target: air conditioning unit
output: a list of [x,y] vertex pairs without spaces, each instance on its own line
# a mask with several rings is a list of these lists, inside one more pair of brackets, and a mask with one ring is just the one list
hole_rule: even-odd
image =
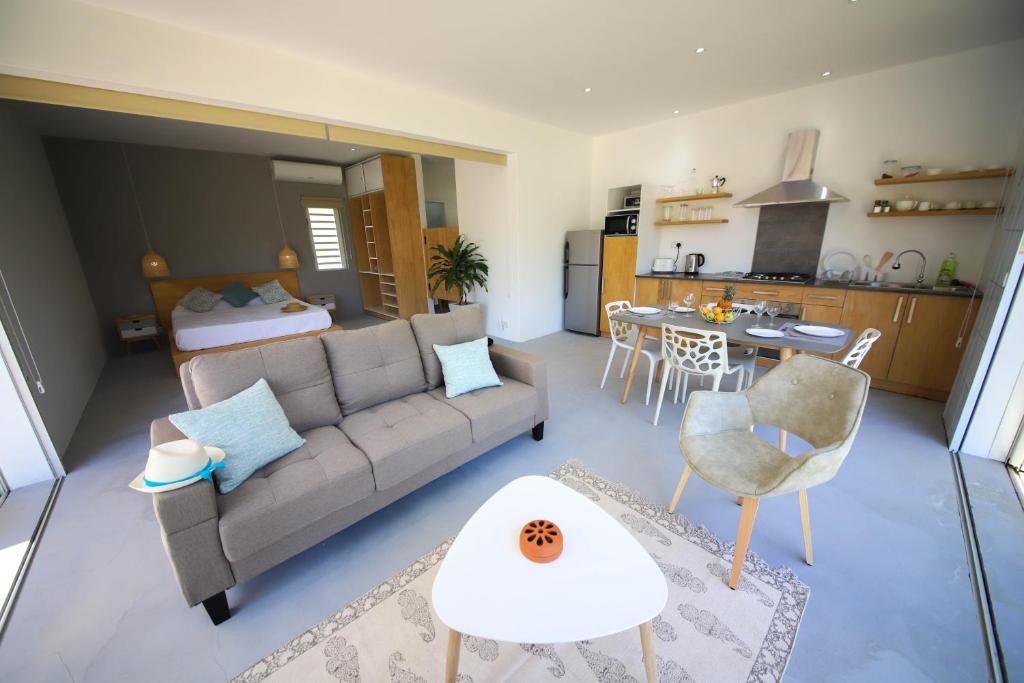
[[340,167],[326,165],[274,160],[273,167],[274,180],[284,182],[298,182],[341,186],[343,182],[343,173]]

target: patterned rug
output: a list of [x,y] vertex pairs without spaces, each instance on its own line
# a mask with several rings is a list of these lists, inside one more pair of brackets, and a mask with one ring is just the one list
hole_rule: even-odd
[[[670,515],[663,505],[651,503],[626,487],[595,476],[574,460],[562,464],[551,476],[595,502],[629,529],[664,571],[670,591],[665,609],[654,622],[659,682],[707,681],[774,681],[782,678],[810,592],[789,567],[771,568],[761,558],[748,554],[739,590],[733,592],[727,585],[733,547],[679,515]],[[443,680],[447,630],[431,609],[431,588],[439,565],[451,544],[451,538],[403,570],[266,657],[232,680],[245,683],[260,681],[321,681],[427,683]],[[644,681],[638,629],[590,641],[552,645],[509,643],[464,636],[458,683],[483,683],[493,681],[575,681],[625,682]]]

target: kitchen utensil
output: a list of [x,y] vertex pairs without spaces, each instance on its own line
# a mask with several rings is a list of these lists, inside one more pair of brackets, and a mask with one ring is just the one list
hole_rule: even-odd
[[652,273],[672,273],[676,272],[676,260],[669,258],[654,258],[652,264]]
[[897,211],[911,211],[916,207],[918,203],[916,200],[908,199],[904,199],[900,200],[895,200],[895,207]]
[[931,176],[939,175],[943,172],[943,168],[928,168],[926,171],[926,175]]
[[803,334],[820,337],[836,337],[841,336],[845,333],[834,328],[812,325],[795,325],[791,328]]
[[927,201],[920,201],[917,206],[917,211],[926,211],[931,210],[932,206],[931,202]]
[[721,188],[726,182],[726,178],[722,176],[715,175],[710,182],[714,193],[720,192]]
[[880,271],[885,268],[885,267],[894,255],[892,251],[887,251],[883,253],[883,254],[878,263],[877,269]]
[[958,201],[948,201],[943,207],[944,210],[957,210],[961,209],[961,203]]
[[786,336],[781,330],[766,328],[749,328],[745,330],[747,334],[749,334],[753,336],[769,338],[778,338]]
[[893,159],[883,161],[883,167],[881,177],[883,178],[894,178],[899,168],[899,161],[894,159]]
[[922,166],[918,164],[913,164],[909,165],[901,166],[901,173],[903,177],[911,177],[916,176],[922,171]]
[[701,253],[689,253],[684,258],[684,264],[683,273],[695,275],[699,273],[699,269],[705,264],[705,256]]

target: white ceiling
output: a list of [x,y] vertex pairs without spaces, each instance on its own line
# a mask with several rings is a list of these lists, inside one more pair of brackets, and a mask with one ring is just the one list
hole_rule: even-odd
[[41,136],[116,142],[255,155],[288,160],[329,163],[343,166],[389,150],[365,146],[357,146],[323,140],[161,118],[42,104],[0,100],[0,104],[15,112],[25,124]]
[[[89,0],[92,4],[217,35],[226,36],[332,62],[585,133],[597,134],[671,118],[674,109],[686,113],[821,82],[821,73],[829,69],[835,79],[1024,36],[1024,0],[604,0],[518,0],[514,2],[391,0],[354,2],[350,0]],[[697,47],[707,48],[702,56],[694,54]]]

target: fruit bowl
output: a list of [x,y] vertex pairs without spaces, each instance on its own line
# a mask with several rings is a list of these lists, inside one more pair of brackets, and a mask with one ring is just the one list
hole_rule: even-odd
[[701,316],[709,323],[724,325],[733,323],[741,312],[733,308],[724,309],[716,305],[702,305],[699,310]]

